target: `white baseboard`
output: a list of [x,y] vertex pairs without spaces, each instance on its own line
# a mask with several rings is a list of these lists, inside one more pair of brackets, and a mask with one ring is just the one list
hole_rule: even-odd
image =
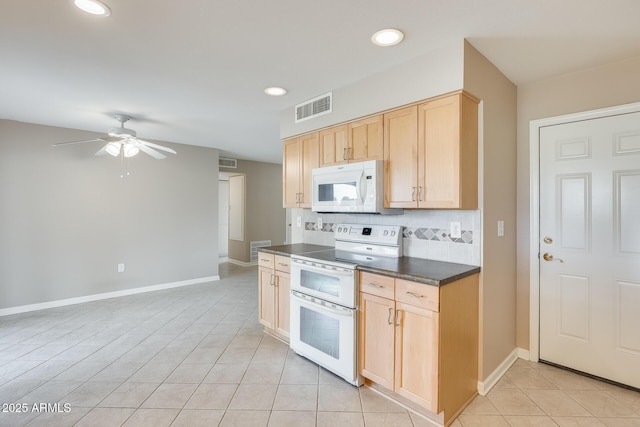
[[255,266],[259,263],[257,261],[247,262],[242,261],[229,258],[227,261],[229,263],[239,265],[245,267]]
[[523,359],[528,361],[532,360],[530,358],[530,351],[522,348],[518,348],[518,358]]
[[522,349],[515,348],[495,370],[483,381],[478,381],[478,393],[484,397],[496,384],[519,357],[519,351]]
[[220,275],[200,278],[149,286],[134,288],[111,292],[90,295],[79,297],[34,304],[12,307],[0,309],[0,317],[34,311],[71,305],[88,302],[113,298],[173,288],[203,283],[220,280]]

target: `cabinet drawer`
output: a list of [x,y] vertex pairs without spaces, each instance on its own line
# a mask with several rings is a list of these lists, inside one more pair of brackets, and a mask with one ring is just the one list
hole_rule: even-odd
[[274,254],[267,253],[263,252],[259,252],[258,254],[259,266],[273,269],[274,267]]
[[360,291],[366,293],[393,300],[394,298],[394,286],[395,278],[364,272],[360,272]]
[[424,308],[433,311],[439,311],[439,287],[398,279],[397,278],[395,289],[395,300],[401,302],[411,305]]
[[290,273],[290,258],[285,256],[277,255],[275,255],[275,269],[283,272]]

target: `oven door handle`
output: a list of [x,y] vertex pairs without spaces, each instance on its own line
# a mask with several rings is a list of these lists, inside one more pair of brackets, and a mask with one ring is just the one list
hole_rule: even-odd
[[328,274],[345,277],[354,276],[354,270],[342,267],[334,267],[324,268],[317,266],[311,265],[310,263],[293,259],[291,267],[292,269],[291,276],[300,276],[299,270],[304,270],[321,273]]
[[322,311],[340,316],[347,317],[353,317],[354,310],[345,308],[341,310],[340,309],[336,309],[319,304],[315,303],[309,299],[304,295],[292,290],[291,293],[291,297],[294,299],[305,302],[311,305],[319,311]]

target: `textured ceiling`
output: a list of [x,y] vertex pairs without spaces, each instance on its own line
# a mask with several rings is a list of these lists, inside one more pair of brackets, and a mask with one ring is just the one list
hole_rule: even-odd
[[[113,13],[107,18],[90,16],[76,9],[70,0],[3,0],[0,4],[0,118],[101,132],[117,125],[112,114],[125,113],[136,118],[126,125],[137,131],[139,137],[219,148],[226,156],[280,163],[279,112],[297,103],[351,83],[424,54],[444,44],[466,38],[516,84],[520,84],[637,55],[640,55],[640,34],[637,21],[640,11],[639,0],[445,0],[326,0],[320,1],[294,0],[254,1],[244,0],[105,0]],[[393,48],[379,48],[369,43],[369,36],[380,28],[396,27],[406,32],[405,42]],[[274,85],[286,87],[290,94],[279,98],[265,96],[262,89]]]

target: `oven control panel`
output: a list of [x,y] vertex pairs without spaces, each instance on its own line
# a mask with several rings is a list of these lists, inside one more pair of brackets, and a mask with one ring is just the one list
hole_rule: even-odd
[[402,238],[402,226],[384,225],[343,224],[338,224],[334,230],[334,233],[336,241],[355,242],[364,242],[373,244],[392,245],[399,245]]

